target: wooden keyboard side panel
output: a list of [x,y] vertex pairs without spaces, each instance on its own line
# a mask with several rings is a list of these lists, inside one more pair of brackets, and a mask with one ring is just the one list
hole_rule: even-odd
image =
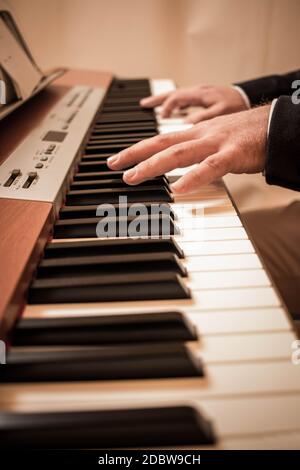
[[[7,334],[21,313],[26,302],[26,293],[35,268],[43,251],[45,244],[51,235],[51,230],[54,222],[53,207],[51,203],[4,199],[0,199],[0,338],[6,338]],[[113,77],[111,73],[79,70],[70,70],[47,89],[43,91],[0,123],[0,164],[4,161],[49,112],[52,108],[69,90],[72,86],[81,85],[100,86],[107,89]]]

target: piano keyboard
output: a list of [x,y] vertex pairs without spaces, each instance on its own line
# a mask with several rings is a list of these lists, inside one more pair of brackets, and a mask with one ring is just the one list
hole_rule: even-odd
[[[122,182],[122,172],[110,172],[105,160],[112,154],[158,132],[167,132],[186,128],[180,119],[159,119],[153,111],[140,109],[139,98],[172,89],[171,81],[114,80],[100,110],[53,230],[53,238],[47,246],[30,289],[29,300],[21,320],[11,335],[12,344],[0,389],[0,442],[7,446],[19,444],[40,447],[117,447],[170,446],[217,449],[300,448],[300,373],[291,360],[291,348],[295,336],[286,313],[221,181],[201,189],[194,196],[172,196],[169,181],[185,170],[178,170],[135,187],[129,187]],[[139,239],[130,239],[117,232],[116,236],[100,239],[95,235],[100,217],[96,213],[99,203],[114,204],[118,218],[122,223],[122,207],[118,206],[119,196],[127,196],[128,203],[163,204],[169,209],[164,214],[144,216],[149,223]],[[158,228],[158,237],[149,238],[151,222]],[[170,228],[170,237],[163,232],[166,220]]]

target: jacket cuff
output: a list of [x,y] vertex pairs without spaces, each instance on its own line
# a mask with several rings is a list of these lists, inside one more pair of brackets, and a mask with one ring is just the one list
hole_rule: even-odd
[[278,75],[272,75],[264,77],[234,84],[242,89],[248,97],[252,107],[253,106],[264,104],[272,100],[280,95],[279,91],[281,87],[281,77]]
[[276,102],[272,113],[267,144],[267,151],[265,171],[266,183],[273,184],[300,191],[300,105],[294,104],[289,96],[281,96]]

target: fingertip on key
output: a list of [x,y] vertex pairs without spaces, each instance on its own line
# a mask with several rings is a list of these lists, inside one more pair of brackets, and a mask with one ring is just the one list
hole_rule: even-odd
[[134,168],[127,171],[123,174],[123,179],[125,182],[126,183],[131,184],[135,184],[135,180],[137,175],[137,172],[135,168]]
[[183,193],[187,190],[186,189],[183,184],[179,182],[176,182],[171,185],[171,190],[175,193]]
[[140,104],[142,107],[146,107],[150,105],[148,104],[151,103],[151,100],[147,98],[142,99],[140,100]]
[[107,164],[112,170],[116,166],[119,161],[119,157],[118,155],[114,155],[114,156],[108,158],[107,160]]

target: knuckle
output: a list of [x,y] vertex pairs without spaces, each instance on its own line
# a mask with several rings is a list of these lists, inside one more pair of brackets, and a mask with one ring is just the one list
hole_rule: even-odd
[[216,174],[217,174],[221,173],[224,169],[224,163],[225,165],[224,159],[219,158],[221,157],[213,156],[209,156],[205,161],[206,165],[210,167],[214,172]]
[[157,137],[156,136],[157,142],[158,144],[162,146],[168,146],[170,143],[170,135],[168,134],[162,134]]
[[172,153],[172,158],[175,165],[179,167],[181,164],[183,160],[185,152],[185,147],[183,146],[175,146]]

